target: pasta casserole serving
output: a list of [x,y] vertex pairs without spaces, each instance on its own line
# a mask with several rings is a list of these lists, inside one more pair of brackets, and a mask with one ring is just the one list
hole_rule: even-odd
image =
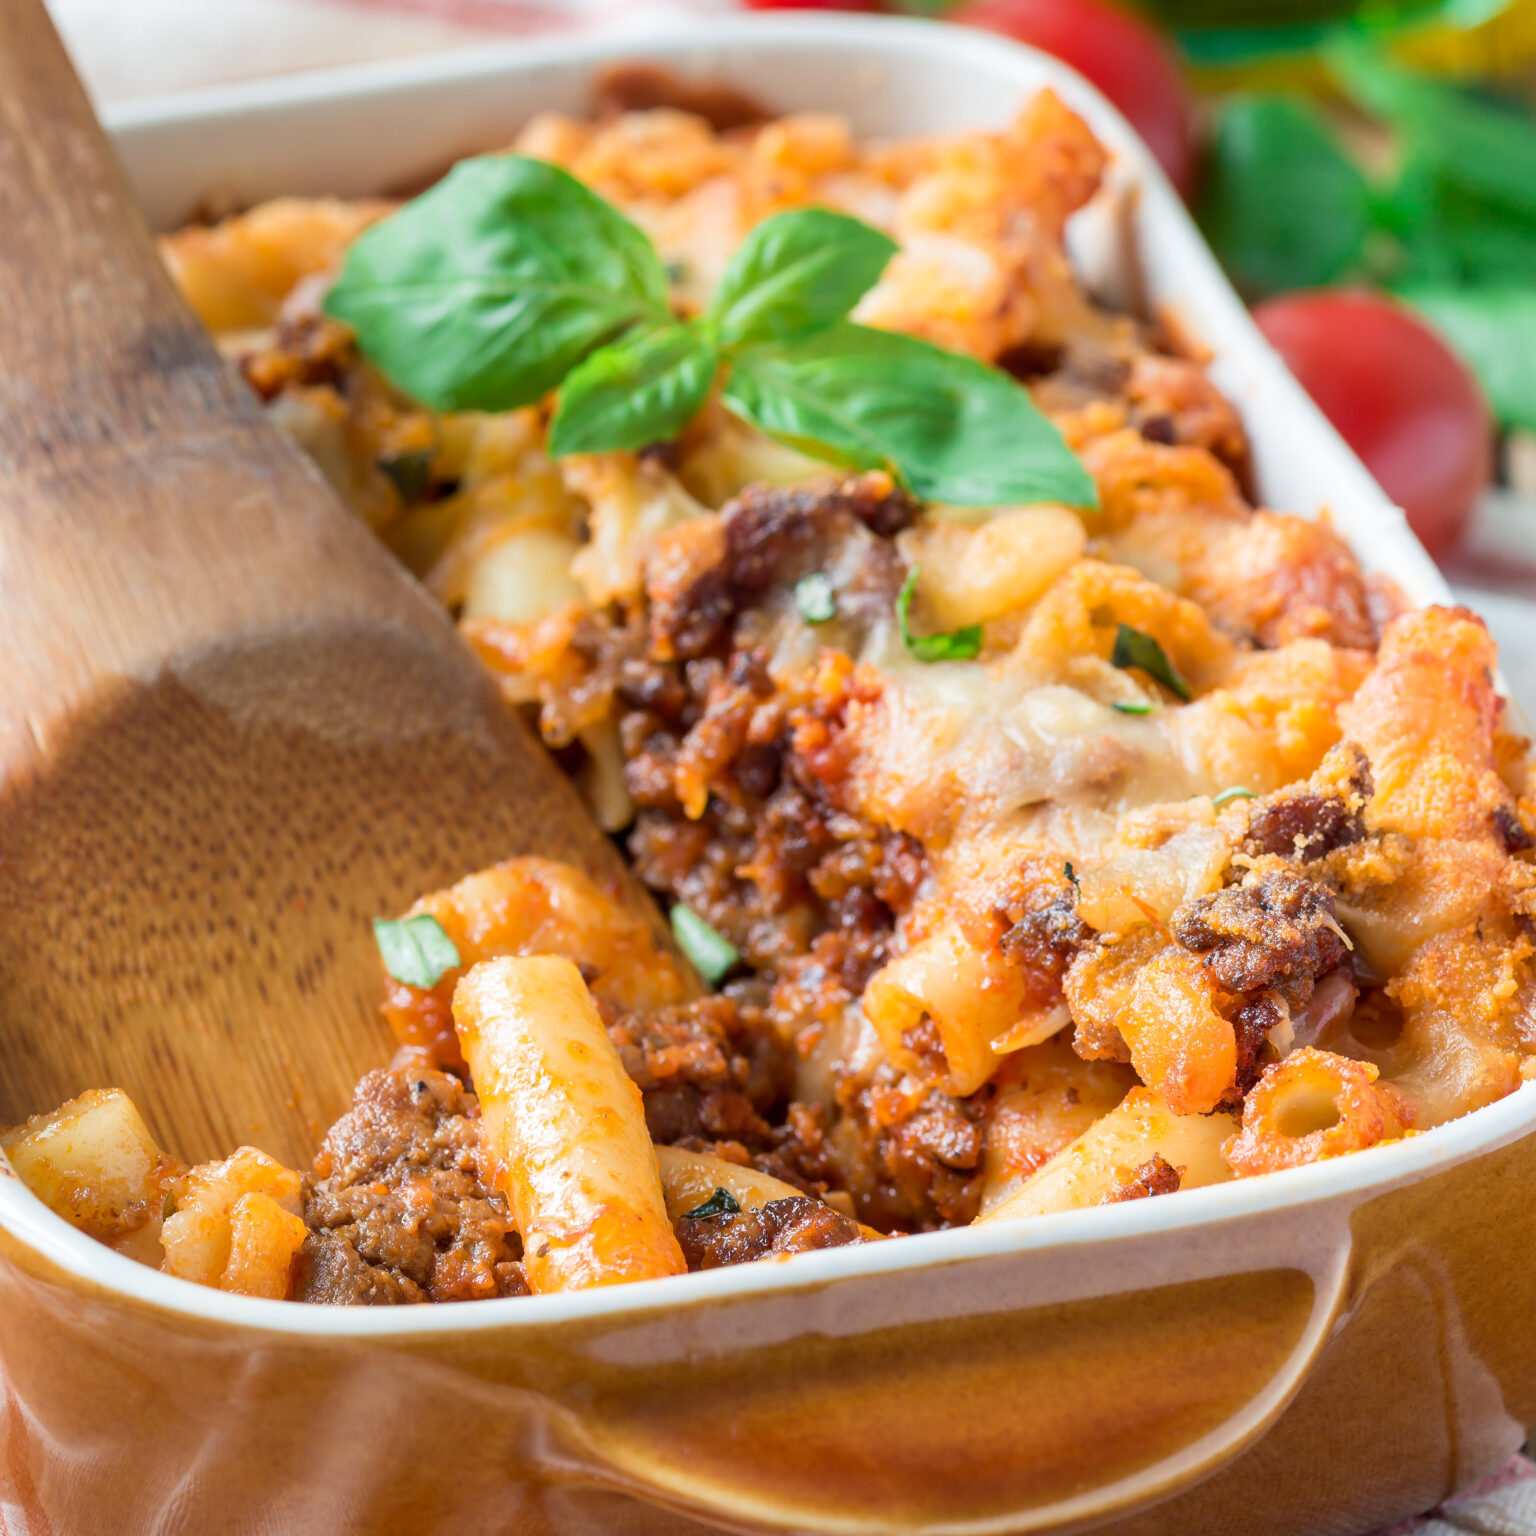
[[442,602],[668,909],[680,956],[580,870],[528,857],[476,872],[376,925],[395,1060],[369,1074],[302,1174],[252,1147],[192,1168],[159,1147],[126,1094],[95,1089],[0,1136],[16,1173],[63,1218],[136,1260],[232,1293],[330,1303],[454,1301],[623,1283],[972,1222],[1002,1222],[1257,1176],[1413,1136],[1509,1094],[1536,1071],[1532,769],[1494,684],[1495,651],[1481,620],[1460,608],[1413,609],[1318,520],[1253,506],[1243,424],[1177,327],[1114,311],[1085,291],[1064,249],[1067,221],[1099,191],[1106,155],[1080,118],[1045,90],[1002,132],[862,145],[835,116],[765,117],[739,98],[678,88],[663,108],[653,78],[617,71],[593,120],[538,117],[509,152],[468,160],[411,203],[277,200],[165,239],[173,276],[277,424],[308,451],[347,503]]

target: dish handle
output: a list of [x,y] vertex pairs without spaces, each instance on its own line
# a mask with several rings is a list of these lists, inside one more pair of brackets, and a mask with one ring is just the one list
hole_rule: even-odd
[[[1336,1231],[1311,1231],[1304,1244],[1268,1241],[1238,1258],[1223,1244],[1206,1253],[1165,1253],[1159,1283],[1118,1256],[1111,1270],[1101,1244],[1051,1265],[1040,1252],[1009,1255],[1001,1275],[960,1278],[952,1266],[871,1279],[857,1329],[834,1292],[778,1298],[802,1308],[797,1335],[745,1352],[695,1343],[683,1368],[659,1361],[630,1405],[609,1397],[586,1425],[608,1470],[632,1494],[736,1529],[830,1531],[858,1536],[957,1536],[1073,1529],[1159,1502],[1210,1476],[1262,1436],[1300,1389],[1332,1330],[1351,1274],[1349,1224],[1341,1217]],[[924,1284],[968,1291],[979,1281],[989,1303],[951,1305],[945,1317],[879,1327],[881,1304]],[[757,1331],[744,1312],[723,1308],[706,1333],[739,1340]],[[1008,1279],[1014,1297],[1035,1293],[1027,1303],[1003,1306],[995,1282]],[[1104,1281],[1140,1272],[1139,1287],[1104,1290]],[[1199,1244],[1198,1231],[1164,1235],[1166,1246]],[[1099,1287],[1087,1283],[1096,1259]]]

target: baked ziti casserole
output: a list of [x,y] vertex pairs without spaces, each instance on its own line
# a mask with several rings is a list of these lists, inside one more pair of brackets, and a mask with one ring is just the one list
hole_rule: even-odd
[[764,117],[726,94],[673,90],[634,70],[615,76],[593,121],[541,116],[507,153],[467,161],[412,203],[278,200],[167,237],[165,261],[233,364],[354,510],[441,601],[667,908],[683,962],[584,873],[531,857],[476,872],[376,925],[395,1060],[367,1075],[305,1172],[248,1147],[192,1168],[160,1148],[124,1093],[97,1089],[0,1136],[17,1174],[64,1219],[132,1258],[226,1292],[336,1304],[453,1301],[595,1286],[1246,1179],[1414,1135],[1508,1094],[1536,1069],[1532,770],[1494,685],[1495,650],[1481,621],[1461,609],[1410,610],[1390,583],[1367,576],[1328,524],[1251,504],[1243,423],[1175,328],[1106,309],[1080,284],[1062,244],[1067,221],[1099,190],[1106,155],[1079,117],[1043,90],[1003,132],[862,145],[836,116]]

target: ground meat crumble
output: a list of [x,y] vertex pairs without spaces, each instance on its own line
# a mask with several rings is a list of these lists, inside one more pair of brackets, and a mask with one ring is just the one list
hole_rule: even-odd
[[801,1197],[773,1200],[758,1208],[710,1217],[684,1218],[677,1223],[677,1234],[690,1272],[755,1261],[765,1257],[843,1246],[863,1241],[857,1223],[817,1200]]
[[479,1163],[478,1101],[455,1077],[432,1070],[379,1070],[366,1075],[357,1086],[352,1109],[330,1129],[304,1187],[304,1218],[310,1230],[297,1262],[294,1295],[297,1300],[337,1304],[382,1304],[452,1301],[527,1294],[521,1263],[521,1246],[503,1196],[485,1185]]

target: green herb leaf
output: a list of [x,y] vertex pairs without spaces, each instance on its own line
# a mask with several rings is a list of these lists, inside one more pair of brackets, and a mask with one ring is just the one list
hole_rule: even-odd
[[755,227],[729,260],[708,315],[723,346],[786,339],[822,329],[844,318],[879,277],[899,246],[887,235],[852,217],[820,208],[807,208],[777,214]]
[[426,490],[430,481],[430,470],[435,455],[432,449],[423,449],[383,456],[378,459],[378,468],[394,485],[404,503],[409,504],[419,499]]
[[682,1213],[683,1219],[710,1219],[723,1215],[740,1213],[741,1206],[734,1196],[725,1188],[717,1187],[710,1198],[695,1208]]
[[569,375],[561,388],[559,406],[550,428],[549,451],[552,456],[636,449],[675,438],[706,402],[718,365],[718,353],[696,327],[677,323],[635,332],[593,353]]
[[1200,221],[1217,254],[1240,290],[1250,297],[1331,283],[1360,260],[1371,222],[1371,199],[1365,178],[1341,147],[1316,108],[1296,96],[1251,94],[1233,97],[1223,106],[1216,121],[1200,207]]
[[1218,808],[1237,799],[1249,799],[1256,798],[1255,792],[1243,787],[1236,786],[1226,789],[1213,797],[1212,805]]
[[428,914],[420,914],[401,920],[373,919],[374,935],[388,974],[398,982],[421,989],[428,989],[436,985],[445,973],[461,964],[460,956],[454,944],[436,919]]
[[325,300],[325,311],[355,329],[361,350],[404,391],[434,409],[504,410],[540,400],[589,354],[639,321],[669,321],[667,274],[647,237],[618,211],[563,170],[522,156],[490,156],[463,161],[433,188],[363,234],[348,251],[340,276]]
[[673,934],[678,946],[707,984],[715,987],[740,960],[740,952],[721,933],[684,903],[678,902],[671,907],[670,920]]
[[1374,197],[1374,216],[1379,226],[1395,237],[1390,263],[1376,262],[1378,279],[1390,283],[1464,284],[1527,287],[1536,268],[1536,208],[1518,211],[1468,192],[1444,177],[1432,154],[1415,151],[1405,157],[1394,183]]
[[1113,666],[1120,669],[1137,668],[1168,688],[1181,700],[1188,701],[1191,695],[1188,685],[1174,667],[1161,646],[1153,637],[1122,623],[1118,628],[1110,660]]
[[1080,881],[1074,870],[1072,862],[1064,862],[1063,868],[1063,872],[1068,881],[1080,892]]
[[1013,505],[1053,501],[1083,508],[1098,505],[1093,479],[1020,384],[1002,372],[910,337],[844,323],[808,337],[747,348],[735,360],[723,396],[729,408],[769,435],[809,453],[865,469],[887,468],[921,498],[963,505]]
[[1441,174],[1466,190],[1527,216],[1536,206],[1536,125],[1529,113],[1489,101],[1393,62],[1375,46],[1358,38],[1342,38],[1327,50],[1327,61],[1338,84],[1363,110],[1387,122],[1399,132],[1413,153],[1431,159]]
[[794,600],[800,616],[807,624],[818,625],[832,620],[836,614],[836,592],[831,576],[818,570],[799,579],[794,588]]
[[1501,424],[1536,431],[1536,286],[1473,289],[1412,286],[1400,291],[1400,296],[1442,330],[1475,371]]
[[920,567],[913,567],[904,582],[896,600],[896,611],[901,638],[907,651],[917,659],[926,663],[971,659],[980,653],[983,629],[978,625],[965,626],[950,633],[922,636],[912,635],[910,628],[910,610],[920,573]]
[[1144,716],[1154,712],[1155,706],[1151,703],[1139,702],[1113,701],[1111,707],[1116,711],[1126,715],[1137,716]]

